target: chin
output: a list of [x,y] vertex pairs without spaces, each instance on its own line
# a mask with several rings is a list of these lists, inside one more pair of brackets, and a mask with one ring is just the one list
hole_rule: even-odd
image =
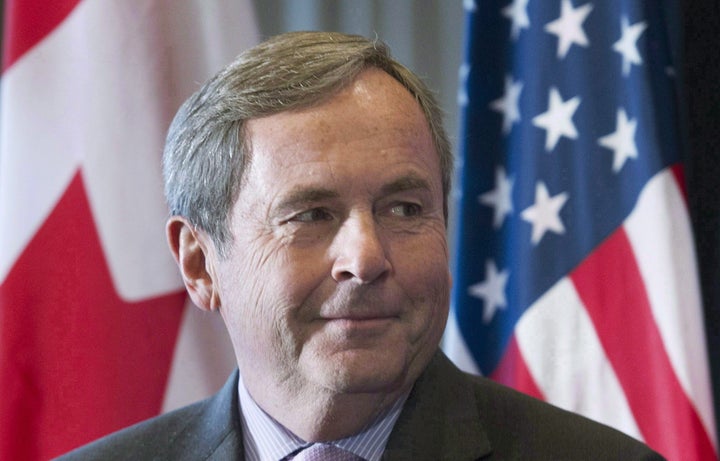
[[332,360],[318,371],[317,381],[321,382],[323,386],[337,393],[391,393],[401,391],[415,380],[416,376],[408,376],[409,368],[405,357],[395,357],[391,359],[387,357],[380,357],[376,354],[366,352],[362,354],[345,353],[340,361]]

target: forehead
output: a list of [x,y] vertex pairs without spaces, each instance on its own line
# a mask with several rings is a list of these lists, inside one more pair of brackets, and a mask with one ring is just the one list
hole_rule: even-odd
[[251,168],[255,173],[276,174],[287,168],[305,167],[309,169],[315,164],[338,162],[362,162],[371,164],[387,162],[414,163],[419,167],[439,173],[439,157],[435,149],[427,121],[418,102],[398,81],[379,69],[367,69],[345,88],[321,104],[297,111],[290,111],[248,121],[245,129],[251,153]]

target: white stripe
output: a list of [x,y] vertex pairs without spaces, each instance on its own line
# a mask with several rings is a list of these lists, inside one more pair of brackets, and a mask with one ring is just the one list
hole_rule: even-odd
[[164,226],[167,212],[162,192],[160,161],[167,127],[180,104],[206,79],[242,50],[255,43],[257,35],[250,5],[245,1],[163,0],[136,2],[115,0],[103,2],[89,2],[83,11],[86,26],[98,31],[99,40],[85,40],[85,52],[90,55],[84,63],[84,72],[91,76],[87,112],[90,132],[98,134],[87,141],[89,149],[82,166],[87,176],[90,201],[117,290],[124,298],[132,300],[176,290],[182,286],[165,242]]
[[230,374],[236,367],[234,352],[225,327],[219,314],[203,312],[188,301],[183,317],[174,354],[174,358],[165,392],[162,410],[166,412],[204,398],[218,391]]
[[456,310],[452,307],[446,326],[442,342],[442,348],[444,352],[455,364],[460,369],[469,373],[479,375],[481,372],[470,352],[460,331],[455,314]]
[[[84,85],[75,92],[80,102],[74,106],[73,115],[84,126],[83,171],[92,212],[116,290],[123,299],[134,301],[181,289],[182,285],[165,242],[164,226],[167,214],[162,187],[160,160],[165,134],[173,111],[181,101],[174,87],[187,88],[187,75],[173,75],[170,64],[177,58],[173,49],[179,45],[163,34],[164,21],[176,14],[186,14],[187,1],[178,2],[178,12],[171,11],[164,0],[155,3],[121,0],[103,1],[83,1],[78,8],[75,41],[67,45],[82,49],[85,58],[73,64]],[[192,21],[188,21],[188,29],[193,30]]]
[[178,105],[208,77],[245,48],[256,42],[258,35],[249,1],[171,0],[139,1],[82,1],[60,26],[14,65],[3,78],[0,173],[0,280],[4,280],[15,260],[43,222],[81,163],[92,210],[117,292],[124,299],[133,301],[181,289],[182,285],[165,243],[164,224],[167,212],[162,192],[160,159],[167,127]]
[[[166,25],[160,29],[168,38],[165,46],[157,56],[166,76],[178,84],[176,98],[184,99],[197,89],[201,83],[234,58],[239,53],[257,43],[259,35],[251,3],[247,0],[222,1],[218,0],[165,0],[155,3],[154,15],[162,17]],[[227,334],[221,331],[221,320],[215,316],[209,322],[206,315],[196,312],[197,308],[188,302],[188,312],[184,315],[167,387],[163,410],[167,411],[199,399],[215,391],[227,377],[227,370],[235,365],[234,354]],[[159,247],[167,253],[164,241]]]
[[549,402],[562,408],[576,412],[620,430],[640,440],[642,437],[616,375],[604,352],[591,320],[574,286],[567,278],[563,278],[531,306],[517,323],[515,332],[520,351],[535,381]]
[[73,14],[58,28],[13,65],[3,76],[0,117],[0,284],[4,281],[15,261],[51,211],[79,167],[82,135],[86,131],[82,121],[68,114],[78,102],[78,90],[83,89],[73,66],[81,57],[82,49],[78,47],[67,47],[76,18]]
[[673,368],[685,392],[693,402],[712,441],[717,446],[710,386],[709,367],[702,317],[703,313],[689,217],[684,199],[670,170],[665,170],[649,181],[639,197],[638,204],[626,221],[625,229],[634,251],[646,288],[654,317]]

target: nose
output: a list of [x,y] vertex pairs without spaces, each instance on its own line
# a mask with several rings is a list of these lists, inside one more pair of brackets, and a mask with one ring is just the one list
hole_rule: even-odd
[[337,281],[354,280],[362,284],[368,284],[382,277],[390,271],[391,267],[383,240],[378,233],[377,224],[370,212],[369,216],[363,215],[350,217],[343,223],[335,237],[333,244],[334,259],[332,270],[332,277]]

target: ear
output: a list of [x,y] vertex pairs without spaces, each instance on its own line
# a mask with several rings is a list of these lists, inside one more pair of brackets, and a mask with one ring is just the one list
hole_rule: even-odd
[[203,310],[216,310],[220,305],[220,299],[217,289],[217,283],[213,266],[216,256],[213,244],[208,235],[190,224],[185,218],[178,216],[171,216],[166,225],[167,240],[171,251],[180,270],[186,289],[194,303]]

